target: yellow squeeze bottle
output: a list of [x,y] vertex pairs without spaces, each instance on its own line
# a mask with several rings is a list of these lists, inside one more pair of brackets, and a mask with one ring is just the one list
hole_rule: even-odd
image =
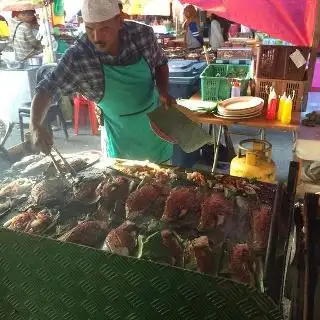
[[292,112],[292,99],[290,95],[285,101],[283,107],[281,118],[281,123],[284,124],[289,124],[291,122]]
[[285,91],[282,96],[279,100],[279,106],[277,114],[277,120],[280,121],[281,121],[281,119],[283,111],[284,104],[287,98],[286,95]]

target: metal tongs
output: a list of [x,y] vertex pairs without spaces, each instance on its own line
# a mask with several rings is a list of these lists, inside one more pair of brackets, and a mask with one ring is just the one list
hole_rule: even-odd
[[74,169],[62,155],[58,150],[56,147],[52,146],[51,150],[52,150],[59,156],[62,161],[67,171],[66,173],[62,170],[59,163],[55,158],[51,151],[49,152],[49,156],[50,156],[55,167],[57,171],[60,175],[64,177],[67,172],[68,175],[68,173],[73,177],[71,178],[76,178],[77,174],[75,170]]

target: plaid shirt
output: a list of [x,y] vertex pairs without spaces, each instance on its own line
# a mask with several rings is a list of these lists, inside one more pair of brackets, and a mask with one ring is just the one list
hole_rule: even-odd
[[99,102],[104,97],[105,79],[102,65],[129,65],[138,62],[141,57],[145,58],[154,77],[156,67],[167,63],[167,59],[164,52],[159,45],[155,36],[152,28],[143,24],[130,21],[125,21],[119,35],[119,55],[115,57],[109,54],[98,52],[85,35],[81,39],[78,43],[69,49],[62,58],[57,67],[48,78],[40,82],[35,91],[46,90],[50,95],[53,101],[58,101],[61,97],[76,93],[80,93],[92,101]]

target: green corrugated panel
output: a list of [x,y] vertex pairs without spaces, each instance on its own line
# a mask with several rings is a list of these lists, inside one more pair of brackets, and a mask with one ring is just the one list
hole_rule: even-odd
[[144,319],[189,320],[211,319],[227,320],[236,319],[269,320],[281,319],[278,310],[271,300],[253,289],[227,280],[135,259],[108,254],[101,251],[80,246],[0,229],[0,319],[21,320],[109,320],[140,320]]

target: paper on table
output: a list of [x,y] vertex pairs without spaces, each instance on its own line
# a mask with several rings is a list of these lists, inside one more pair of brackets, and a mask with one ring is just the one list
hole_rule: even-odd
[[177,104],[186,108],[192,111],[201,112],[206,112],[205,109],[211,109],[216,107],[218,103],[211,101],[192,100],[190,99],[178,99],[177,102]]
[[161,131],[167,136],[171,137],[172,140],[176,141],[179,146],[187,153],[195,151],[205,145],[212,142],[212,137],[205,131],[200,127],[200,125],[194,122],[183,113],[179,111],[176,107],[169,107],[167,110],[163,107],[159,107],[148,114],[150,121]]
[[307,62],[304,57],[298,49],[296,49],[295,52],[294,52],[289,56],[296,66],[298,68],[300,68],[306,64]]

